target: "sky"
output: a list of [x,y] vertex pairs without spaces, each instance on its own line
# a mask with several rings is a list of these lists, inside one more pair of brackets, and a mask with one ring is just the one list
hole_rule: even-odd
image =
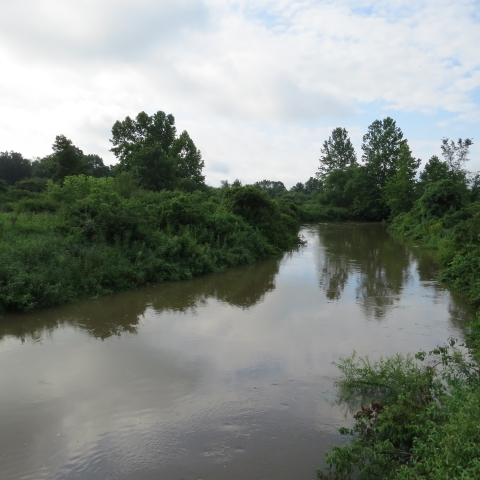
[[109,140],[114,122],[144,111],[151,115],[160,110],[174,115],[178,133],[187,130],[204,157],[206,182],[217,187],[222,179],[251,183],[264,179],[283,181],[287,188],[314,175],[318,168],[321,146],[335,127],[346,127],[360,158],[362,137],[374,120],[391,116],[404,133],[415,156],[425,162],[434,154],[440,155],[441,138],[473,138],[469,170],[480,171],[480,0],[297,0],[17,0],[2,0],[0,23],[0,151],[18,151],[29,159],[49,154],[56,135],[64,134],[86,153],[99,154],[107,164],[116,163]]

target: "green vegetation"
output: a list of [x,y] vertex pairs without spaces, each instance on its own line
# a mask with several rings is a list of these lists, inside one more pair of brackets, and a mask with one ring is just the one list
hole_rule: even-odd
[[[177,137],[173,117],[158,111],[152,118],[141,112],[134,121],[129,118],[115,124],[112,130],[113,151],[121,161],[114,169],[105,166],[99,156],[85,154],[63,135],[56,137],[51,155],[31,163],[15,152],[1,154],[0,163],[0,251],[0,310],[27,310],[70,302],[83,297],[94,297],[152,282],[184,279],[238,265],[248,264],[298,245],[299,216],[297,207],[287,199],[275,200],[252,186],[235,186],[217,189],[206,186],[202,175],[203,159],[186,131]],[[32,177],[34,171],[42,171],[42,176]]]
[[[367,357],[352,356],[337,363],[341,376],[337,382],[340,402],[344,402],[357,411],[353,428],[340,430],[352,440],[327,454],[327,470],[318,472],[318,479],[376,479],[380,480],[447,479],[480,479],[480,316],[479,310],[478,317],[469,327],[466,345],[459,346],[454,339],[430,352],[419,352],[415,357],[399,355],[373,362]],[[466,294],[476,307],[480,309],[480,223],[479,178],[465,170],[471,139],[452,141],[443,138],[441,145],[443,160],[433,155],[417,178],[420,161],[413,157],[406,141],[392,119],[373,122],[363,140],[363,165],[356,164],[345,129],[336,129],[324,145],[318,177],[321,182],[316,199],[319,212],[327,206],[344,210],[348,218],[391,221],[389,231],[429,249],[436,249],[443,269],[439,278]],[[313,202],[310,198],[301,208],[305,209]]]
[[[97,155],[86,155],[63,135],[56,137],[51,155],[31,162],[15,151],[0,153],[0,310],[28,310],[127,289],[150,282],[183,279],[237,265],[246,264],[297,246],[299,221],[362,220],[391,222],[390,232],[437,251],[443,267],[440,278],[464,293],[480,309],[480,177],[465,170],[471,140],[441,140],[442,160],[434,155],[419,173],[420,160],[414,158],[401,130],[391,118],[373,121],[363,139],[361,164],[345,129],[336,128],[322,146],[319,171],[304,183],[298,183],[288,191],[282,182],[265,179],[249,186],[223,181],[219,189],[204,184],[202,155],[186,131],[177,136],[174,117],[159,111],[151,117],[142,111],[136,118],[116,122],[112,130],[112,151],[120,162],[111,169]],[[338,381],[340,400],[360,409],[355,415],[355,427],[341,430],[353,440],[327,454],[328,470],[318,473],[318,479],[480,479],[480,313],[467,334],[467,346],[459,346],[454,339],[432,351],[410,356],[397,356],[373,362],[355,355],[336,363],[342,375]],[[329,292],[334,298],[341,276],[330,281]]]
[[[318,472],[318,478],[340,480],[353,478],[378,480],[449,479],[476,479],[480,477],[480,422],[480,367],[471,357],[479,354],[477,349],[460,349],[454,340],[450,339],[449,343],[430,352],[419,352],[415,357],[399,355],[372,363],[368,358],[358,358],[354,355],[337,363],[341,376],[337,383],[340,390],[340,399],[355,407],[354,401],[362,401],[361,409],[354,415],[356,422],[352,429],[342,429],[340,433],[353,437],[351,442],[342,447],[334,447],[332,452],[327,454],[328,472]],[[477,345],[480,339],[480,320],[472,324],[469,341],[472,346]]]

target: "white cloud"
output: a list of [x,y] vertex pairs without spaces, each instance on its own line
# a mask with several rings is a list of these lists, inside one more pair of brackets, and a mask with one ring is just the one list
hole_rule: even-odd
[[[440,120],[468,125],[479,123],[480,108],[472,93],[480,87],[479,22],[479,1],[355,1],[188,0],[167,3],[150,0],[79,0],[73,3],[56,0],[11,0],[3,3],[0,21],[0,60],[4,70],[0,80],[0,150],[15,149],[28,156],[48,154],[55,135],[65,133],[83,150],[100,154],[110,162],[114,160],[109,151],[109,131],[114,121],[144,110],[150,113],[160,109],[175,114],[179,130],[187,129],[204,154],[208,181],[216,182],[223,173],[251,181],[269,177],[292,184],[315,173],[320,143],[328,136],[330,125],[351,127],[356,133],[367,128],[359,113],[400,112],[448,115]],[[430,134],[441,138],[437,120],[433,119]],[[418,137],[414,141],[433,141]]]

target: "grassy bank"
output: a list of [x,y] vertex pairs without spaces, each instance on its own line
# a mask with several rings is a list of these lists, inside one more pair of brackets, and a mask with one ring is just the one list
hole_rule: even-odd
[[198,191],[191,193],[172,191],[155,192],[139,189],[127,189],[114,178],[96,178],[80,175],[66,178],[62,185],[49,182],[46,192],[4,191],[0,203],[3,211],[0,215],[0,311],[27,310],[70,302],[86,297],[94,297],[132,288],[146,283],[185,279],[237,265],[247,264],[297,246],[299,219],[297,210],[288,200],[276,201],[252,187],[236,187],[220,191]]

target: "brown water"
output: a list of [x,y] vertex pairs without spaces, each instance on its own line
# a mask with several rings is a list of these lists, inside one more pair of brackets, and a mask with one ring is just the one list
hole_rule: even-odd
[[168,283],[25,315],[6,315],[0,322],[0,479],[97,479],[270,480],[313,479],[328,446],[343,441],[336,431],[352,421],[348,411],[335,403],[333,381],[337,373],[331,362],[356,351],[373,357],[430,348],[445,341],[449,335],[461,336],[461,323],[472,313],[464,303],[434,280],[437,267],[430,257],[389,237],[381,225],[333,224],[307,227],[303,230],[307,245],[283,257],[183,282]]

